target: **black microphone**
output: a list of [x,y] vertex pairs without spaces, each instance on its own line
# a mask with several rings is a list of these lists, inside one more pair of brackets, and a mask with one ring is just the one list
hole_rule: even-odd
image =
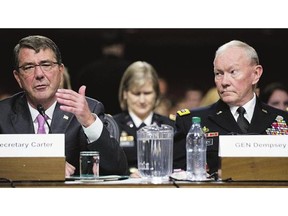
[[42,105],[40,104],[38,104],[37,107],[38,112],[44,117],[45,122],[47,125],[49,129],[49,134],[53,133],[52,132],[51,128],[46,118],[45,111]]

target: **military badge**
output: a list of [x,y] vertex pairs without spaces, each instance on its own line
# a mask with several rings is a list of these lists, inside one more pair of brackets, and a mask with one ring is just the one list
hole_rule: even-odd
[[132,136],[128,136],[127,132],[126,131],[122,131],[121,133],[120,140],[120,146],[123,147],[133,147],[134,145],[134,137]]
[[208,146],[212,146],[213,144],[213,137],[218,137],[219,135],[219,133],[217,132],[208,132],[211,130],[205,126],[202,128],[202,129],[206,136],[206,145]]
[[271,128],[267,128],[266,131],[267,135],[288,135],[288,127],[283,117],[278,115],[275,120],[276,121],[272,123]]
[[209,132],[211,133],[207,133],[206,136],[207,137],[215,137],[219,136],[219,133],[217,132]]

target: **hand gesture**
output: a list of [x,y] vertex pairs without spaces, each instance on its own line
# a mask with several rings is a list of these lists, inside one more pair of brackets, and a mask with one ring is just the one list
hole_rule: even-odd
[[57,100],[61,105],[60,104],[60,109],[64,111],[73,113],[76,117],[79,122],[82,126],[87,127],[89,126],[96,120],[94,115],[92,115],[85,97],[86,86],[81,86],[79,89],[78,93],[70,89],[58,89],[56,93]]

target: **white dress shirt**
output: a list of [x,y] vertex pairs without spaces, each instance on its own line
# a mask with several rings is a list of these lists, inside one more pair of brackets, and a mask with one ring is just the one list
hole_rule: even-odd
[[[83,125],[82,127],[87,137],[89,143],[96,141],[100,136],[102,132],[103,128],[103,124],[96,114],[92,113],[96,117],[96,121],[86,128]],[[28,106],[31,114],[35,132],[36,134],[38,129],[37,117],[39,113],[37,109],[33,108],[28,102]],[[45,113],[48,117],[47,121],[50,126],[51,124],[53,115],[56,105],[57,101],[55,101],[46,111],[45,109]],[[49,129],[47,124],[45,124],[44,126],[47,134],[49,133]]]
[[[252,99],[242,106],[243,107],[245,108],[246,112],[244,115],[244,116],[248,121],[250,124],[253,116],[254,109],[256,104],[256,96],[254,92],[254,95]],[[238,114],[237,109],[240,107],[238,106],[232,106],[231,105],[230,110],[232,114],[235,119],[236,122],[237,120],[237,119],[239,115],[239,112]]]

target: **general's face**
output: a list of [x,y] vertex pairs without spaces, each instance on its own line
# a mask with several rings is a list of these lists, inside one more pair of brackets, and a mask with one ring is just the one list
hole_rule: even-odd
[[268,101],[268,105],[269,105],[282,110],[287,111],[288,105],[288,95],[285,91],[281,90],[278,89],[273,92]]
[[32,106],[37,106],[38,103],[45,104],[49,106],[56,101],[55,93],[59,87],[64,67],[63,63],[60,65],[56,63],[56,59],[55,55],[51,49],[40,50],[37,54],[33,49],[26,48],[22,48],[19,53],[18,59],[19,61],[19,72],[15,70],[13,71],[15,79],[16,79],[19,85],[27,94],[28,100]]
[[236,47],[230,47],[225,50],[215,58],[214,63],[214,78],[217,89],[220,97],[223,101],[229,105],[234,106],[241,106],[248,102],[248,101],[252,99],[254,90],[253,87],[259,80],[261,76],[262,72],[262,67],[259,65],[255,65],[251,64],[251,60],[245,53],[243,49]]
[[146,82],[143,86],[139,88],[135,88],[124,92],[124,97],[127,101],[127,105],[128,109],[129,110],[135,113],[139,118],[144,119],[147,117],[154,108],[156,100],[156,94],[153,88],[152,82]]

